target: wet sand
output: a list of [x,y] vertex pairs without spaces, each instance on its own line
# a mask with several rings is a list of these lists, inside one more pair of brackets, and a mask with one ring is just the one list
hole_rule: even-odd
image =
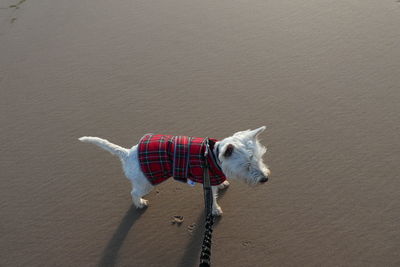
[[[80,143],[77,138],[84,135],[101,136],[126,147],[134,145],[144,133],[153,132],[222,138],[238,130],[268,125],[261,141],[268,146],[267,160],[273,172],[269,184],[254,188],[236,182],[220,197],[224,215],[215,226],[212,260],[214,266],[400,266],[400,234],[400,164],[400,4],[395,1],[277,1],[188,1],[178,0],[156,1],[128,1],[26,0],[18,9],[6,7],[17,2],[1,0],[0,13],[0,170],[0,266],[196,266],[202,235],[203,202],[201,186],[193,188],[172,181],[165,183],[148,196],[151,206],[143,213],[131,207],[129,182],[124,178],[118,159],[92,146]],[[170,216],[185,216],[182,226],[170,224]]]

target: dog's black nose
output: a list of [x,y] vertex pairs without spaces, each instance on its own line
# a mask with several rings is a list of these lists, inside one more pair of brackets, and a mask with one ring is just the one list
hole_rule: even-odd
[[264,177],[261,179],[260,180],[259,182],[261,183],[264,183],[268,181],[268,177]]

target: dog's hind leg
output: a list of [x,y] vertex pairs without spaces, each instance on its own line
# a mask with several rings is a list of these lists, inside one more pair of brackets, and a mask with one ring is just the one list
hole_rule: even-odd
[[149,183],[147,181],[139,182],[137,180],[133,183],[132,184],[132,189],[131,193],[133,204],[138,208],[144,208],[148,206],[148,200],[141,198],[150,192],[152,190],[153,186]]
[[144,208],[148,206],[148,200],[143,199],[142,197],[149,193],[154,187],[148,180],[142,172],[140,168],[139,162],[137,158],[137,145],[132,147],[127,157],[122,161],[123,165],[124,172],[126,176],[130,181],[132,185],[132,189],[131,193],[133,204],[138,208]]
[[131,192],[132,200],[134,205],[138,208],[144,208],[148,206],[148,200],[142,198],[143,195],[139,192],[138,192],[135,187]]
[[132,183],[132,189],[131,193],[133,204],[138,208],[144,208],[148,206],[148,200],[141,198],[150,192],[153,188],[155,186],[153,186],[148,182],[146,178],[142,177],[138,178],[133,180]]

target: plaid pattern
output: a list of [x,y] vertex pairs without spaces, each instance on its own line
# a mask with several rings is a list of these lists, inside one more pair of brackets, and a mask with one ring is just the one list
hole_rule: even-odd
[[[203,176],[204,154],[206,147],[204,138],[181,136],[146,134],[141,139],[138,145],[138,157],[142,171],[152,185],[156,185],[172,177],[176,180],[183,182],[187,182],[187,178],[198,183],[203,183]],[[214,153],[209,153],[208,159],[211,185],[218,185],[225,181],[226,178],[216,161]],[[209,145],[212,152],[214,144],[217,140],[209,138]]]

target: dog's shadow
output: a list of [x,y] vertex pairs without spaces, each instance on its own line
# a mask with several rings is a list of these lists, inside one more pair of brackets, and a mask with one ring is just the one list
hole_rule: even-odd
[[[204,230],[205,224],[204,226],[205,218],[205,212],[203,211],[198,218],[196,222],[196,229],[192,232],[192,236],[189,242],[186,246],[186,249],[177,266],[182,267],[198,266],[200,258],[201,246],[202,246]],[[215,217],[213,228],[217,226],[221,220],[221,217]],[[218,194],[218,199],[222,199],[223,195],[225,194],[227,190],[221,190]]]
[[[141,216],[145,211],[145,210],[136,209],[133,204],[126,213],[117,229],[108,243],[106,247],[103,251],[101,258],[98,265],[99,267],[114,266],[116,265],[118,257],[118,253],[123,244],[124,241],[133,225]],[[186,249],[181,259],[178,264],[178,266],[184,267],[191,266],[195,266],[198,264],[201,247],[203,239],[205,214],[203,211],[198,218],[195,224],[196,226],[192,233],[192,237],[186,247]],[[219,200],[225,194],[226,190],[221,190],[219,193]],[[216,217],[214,224],[214,227],[216,227],[220,221],[220,217]]]
[[100,267],[111,266],[115,266],[117,261],[118,253],[123,244],[123,243],[131,228],[134,224],[141,216],[145,211],[145,209],[143,210],[136,209],[135,206],[132,205],[126,213],[117,229],[108,243],[106,247],[103,251],[101,259],[98,265]]

